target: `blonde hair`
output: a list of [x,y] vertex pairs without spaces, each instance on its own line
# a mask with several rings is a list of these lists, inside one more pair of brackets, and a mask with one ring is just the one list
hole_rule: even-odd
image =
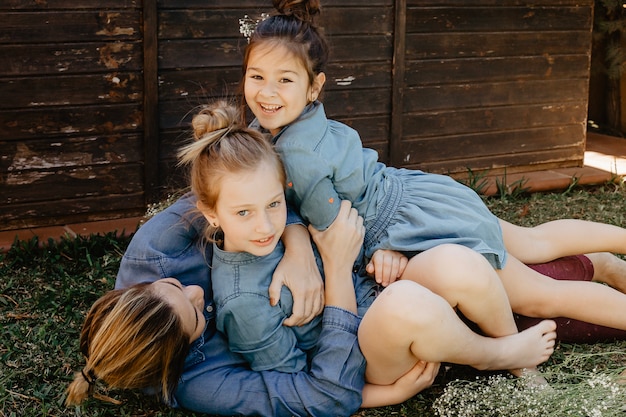
[[66,405],[80,404],[91,395],[99,396],[93,393],[97,380],[101,380],[111,387],[124,389],[157,388],[165,401],[169,402],[181,374],[190,344],[190,335],[185,334],[180,318],[164,298],[152,290],[149,284],[138,284],[127,289],[110,291],[96,301],[88,313],[81,332],[80,347],[86,361],[84,368],[75,374],[74,380],[67,389]]
[[[219,100],[205,106],[192,118],[193,141],[179,150],[179,165],[189,165],[191,189],[196,196],[198,202],[210,210],[214,210],[221,190],[220,184],[222,178],[229,174],[253,171],[263,163],[268,163],[275,168],[280,182],[285,185],[286,177],[282,162],[268,139],[259,131],[246,127],[236,106],[231,104],[224,100]],[[218,228],[208,223],[205,232],[205,239],[213,241]]]

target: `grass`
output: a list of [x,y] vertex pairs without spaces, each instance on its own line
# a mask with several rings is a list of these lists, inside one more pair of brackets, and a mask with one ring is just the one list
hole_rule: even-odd
[[[78,348],[79,331],[86,311],[99,296],[112,287],[120,258],[129,240],[112,233],[48,242],[43,246],[36,240],[15,242],[8,252],[0,255],[0,394],[0,417],[17,416],[193,416],[197,414],[168,409],[153,398],[134,392],[111,391],[107,393],[123,402],[121,406],[90,400],[83,407],[67,408],[63,405],[65,388],[82,363]],[[581,412],[582,398],[598,408],[608,400],[618,374],[626,367],[626,341],[607,344],[585,345],[560,345],[544,369],[558,388],[551,394],[530,393],[518,387],[511,391],[511,386],[519,381],[500,378],[501,374],[484,374],[459,366],[445,367],[433,387],[400,405],[359,411],[358,416],[435,416],[432,403],[443,403],[451,415],[471,415],[469,409],[456,410],[464,399],[473,398],[474,403],[483,407],[476,415],[532,415],[528,412],[511,411],[514,404],[529,409],[533,399],[542,398],[554,409],[571,401],[577,408],[572,415],[624,415],[617,404],[626,404],[624,391],[618,383],[616,402],[601,414],[594,408]],[[517,224],[531,225],[557,218],[568,217],[599,221],[626,227],[626,186],[607,185],[602,187],[583,189],[575,186],[563,193],[503,195],[485,200],[496,215]],[[565,409],[550,413],[547,408],[534,407],[542,411],[539,415],[568,415]]]

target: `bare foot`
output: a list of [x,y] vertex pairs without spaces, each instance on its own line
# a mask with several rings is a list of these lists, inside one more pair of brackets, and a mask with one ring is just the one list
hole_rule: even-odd
[[600,253],[593,253],[585,255],[592,261],[594,268],[594,272],[593,281],[602,282],[607,284],[623,293],[626,293],[626,262],[618,257],[610,253],[604,252]]
[[533,369],[538,365],[548,360],[554,351],[556,336],[556,323],[551,320],[544,320],[537,324],[519,333],[508,336],[498,338],[493,340],[500,343],[500,353],[499,357],[493,358],[492,364],[487,364],[487,370],[509,369],[515,375],[520,376],[522,368]]

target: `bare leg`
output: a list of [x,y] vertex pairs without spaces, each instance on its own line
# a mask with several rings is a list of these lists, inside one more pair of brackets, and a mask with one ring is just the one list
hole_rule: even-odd
[[410,259],[401,279],[409,279],[427,288],[447,301],[453,309],[457,309],[467,318],[478,325],[481,330],[488,336],[497,337],[518,333],[505,289],[497,273],[484,257],[476,252],[464,246],[449,244],[443,244],[414,256]]
[[626,293],[626,261],[625,261],[610,253],[602,252],[604,253],[593,253],[585,255],[592,261],[594,269],[593,281],[605,283],[623,293]]
[[548,222],[531,228],[517,226],[502,220],[499,220],[503,230],[504,241],[508,252],[524,263],[538,263],[547,262],[563,256],[576,255],[581,253],[608,252],[626,254],[626,229],[608,224],[572,219],[565,219]]
[[420,360],[428,362],[446,362],[469,365],[482,370],[532,368],[547,360],[553,352],[555,340],[555,323],[549,319],[523,332],[498,338],[492,338],[476,334],[463,323],[446,300],[414,282],[402,280],[392,284],[382,292],[365,315],[359,328],[359,343],[367,361],[366,380],[371,383],[382,385],[391,384],[408,371]]
[[504,269],[498,271],[508,295],[512,309],[516,313],[532,317],[550,318],[555,317],[566,317],[600,325],[619,329],[626,330],[626,294],[607,286],[593,282],[581,281],[554,280],[531,269],[511,255]]
[[[421,253],[411,258],[401,278],[412,280],[429,289],[446,300],[452,308],[461,312],[468,319],[477,325],[485,335],[493,337],[506,336],[519,333],[505,289],[497,273],[484,257],[476,252],[464,246],[449,244],[444,244]],[[511,374],[521,377],[522,369],[510,369]]]

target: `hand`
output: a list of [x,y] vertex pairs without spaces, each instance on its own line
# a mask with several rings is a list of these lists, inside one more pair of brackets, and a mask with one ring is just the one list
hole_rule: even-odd
[[367,272],[375,277],[377,283],[385,287],[394,282],[403,274],[408,262],[408,258],[399,252],[390,250],[377,250],[372,257],[366,268]]
[[328,264],[349,262],[351,267],[359,253],[363,242],[365,232],[363,224],[363,219],[359,215],[357,210],[351,207],[351,203],[346,200],[342,200],[340,210],[334,222],[324,231],[319,231],[311,226],[309,226],[309,231],[322,257],[325,269]]
[[324,306],[324,284],[316,264],[309,235],[306,229],[300,225],[292,225],[287,227],[282,239],[285,245],[285,254],[275,270],[269,289],[270,305],[276,305],[280,298],[282,286],[286,285],[291,291],[294,302],[291,316],[284,321],[283,325],[290,326],[299,326],[310,322],[313,318],[322,313]]
[[432,385],[439,370],[440,364],[421,361],[418,361],[411,370],[410,370],[392,384],[388,385],[377,385],[366,383],[363,390],[363,399],[361,407],[365,408],[378,407],[402,403]]
[[419,360],[413,368],[393,383],[392,386],[400,393],[404,393],[405,400],[410,398],[432,385],[439,371],[440,363],[426,362]]
[[356,314],[357,306],[352,276],[354,261],[360,252],[365,233],[363,221],[356,210],[352,208],[349,201],[342,201],[339,213],[329,228],[321,232],[309,226],[309,230],[322,257],[325,275],[325,289],[326,305],[338,307]]

